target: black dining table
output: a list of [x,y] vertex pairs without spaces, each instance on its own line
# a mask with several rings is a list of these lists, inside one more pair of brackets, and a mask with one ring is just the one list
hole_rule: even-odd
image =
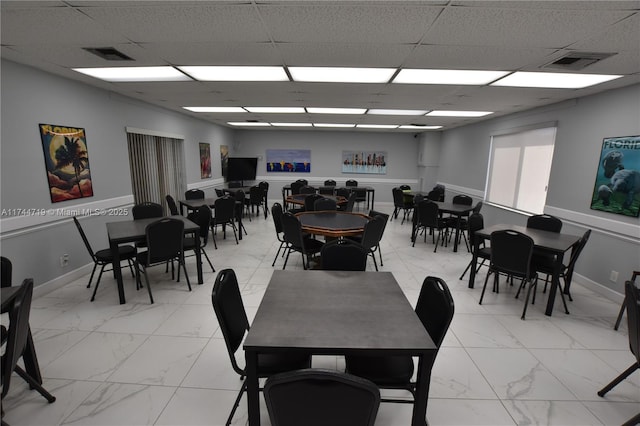
[[[562,269],[564,254],[570,249],[574,249],[580,240],[580,236],[570,234],[553,232],[530,228],[523,226],[507,224],[497,224],[482,229],[476,232],[477,245],[483,239],[490,239],[491,233],[495,231],[508,230],[518,231],[532,238],[534,243],[534,249],[542,253],[547,253],[553,255],[554,261],[552,280],[545,311],[545,315],[551,316],[552,314],[556,293],[560,287],[559,277]],[[468,288],[474,288],[477,260],[477,250],[474,248],[470,272]]]
[[[339,188],[345,188],[350,191],[354,189],[358,189],[363,190],[366,194],[366,202],[367,208],[372,210],[374,209],[375,195],[375,188],[370,186],[345,187],[331,186],[321,186],[317,188],[317,190],[324,189],[333,188],[335,192]],[[291,195],[291,185],[285,185],[282,189],[283,205],[286,205],[286,198]]]
[[335,211],[312,211],[310,212],[300,212],[295,215],[299,220],[301,224],[303,232],[333,238],[340,238],[350,236],[356,236],[362,234],[365,226],[372,218],[362,213]]
[[286,271],[274,271],[244,343],[246,361],[249,426],[260,425],[260,410],[259,385],[256,369],[258,354],[302,352],[317,355],[409,355],[418,358],[417,385],[411,425],[425,426],[431,371],[427,366],[432,364],[437,348],[395,279],[391,272],[353,271]]
[[[133,243],[146,240],[146,226],[163,218],[148,218],[142,219],[106,223],[108,233],[110,248],[113,258],[113,269],[117,283],[118,292],[120,304],[126,303],[118,247],[120,244]],[[195,240],[199,240],[200,226],[183,216],[168,216],[184,221],[184,234],[194,234]],[[200,245],[196,243],[195,248],[197,272],[198,283],[202,284],[203,282]]]

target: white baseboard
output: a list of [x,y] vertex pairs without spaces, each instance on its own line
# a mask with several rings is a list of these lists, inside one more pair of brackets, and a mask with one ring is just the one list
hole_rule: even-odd
[[609,300],[617,303],[621,303],[624,299],[624,295],[609,288],[601,284],[591,280],[579,274],[574,273],[572,280],[572,285],[578,284],[590,290],[591,290]]
[[90,273],[90,272],[93,267],[93,262],[69,272],[54,279],[34,287],[33,296],[35,298],[44,296]]

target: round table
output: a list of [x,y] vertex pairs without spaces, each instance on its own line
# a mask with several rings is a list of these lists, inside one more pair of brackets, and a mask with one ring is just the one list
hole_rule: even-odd
[[[304,206],[306,197],[312,194],[297,194],[293,195],[286,196],[286,202],[291,204]],[[346,204],[348,200],[345,197],[341,196],[323,195],[323,198],[327,198],[335,200],[337,205]]]
[[360,235],[364,232],[364,226],[371,218],[363,213],[344,212],[338,211],[334,212],[330,211],[314,211],[312,212],[305,212],[297,213],[296,216],[300,221],[302,226],[302,231],[312,234],[335,238]]

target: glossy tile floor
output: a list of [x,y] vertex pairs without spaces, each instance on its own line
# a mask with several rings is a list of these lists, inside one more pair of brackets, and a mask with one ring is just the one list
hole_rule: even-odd
[[[625,325],[617,332],[612,329],[619,306],[576,284],[568,317],[558,306],[550,318],[541,313],[547,298],[539,291],[536,304],[529,307],[526,321],[519,320],[523,301],[514,299],[514,288],[502,284],[500,295],[488,292],[482,305],[478,304],[485,268],[479,273],[475,289],[467,289],[467,282],[457,279],[471,257],[465,250],[453,254],[451,247],[439,248],[436,254],[429,238],[426,244],[420,239],[412,249],[409,239],[410,225],[394,221],[389,223],[382,243],[384,270],[391,271],[413,304],[423,280],[428,274],[444,278],[454,295],[456,313],[433,370],[427,417],[430,425],[618,425],[640,411],[640,373],[636,372],[602,399],[595,393],[633,363]],[[11,425],[224,425],[241,381],[231,368],[225,345],[209,300],[215,275],[204,262],[204,285],[195,285],[191,293],[184,282],[172,282],[162,266],[152,269],[151,275],[155,304],[150,305],[146,291],[136,292],[130,273],[125,275],[127,303],[119,306],[113,276],[105,274],[95,303],[89,302],[88,275],[33,301],[31,323],[45,387],[58,398],[50,405],[16,375],[4,403],[5,419]],[[271,219],[255,218],[245,223],[249,235],[237,246],[232,238],[218,239],[218,251],[211,245],[206,249],[217,270],[232,268],[237,272],[249,318],[253,317],[273,271],[271,264],[278,246]],[[410,425],[411,405],[382,403],[375,425]],[[337,357],[314,358],[314,366],[341,368],[344,361]],[[237,425],[247,424],[245,397],[232,422]],[[286,269],[302,269],[300,255],[293,253]],[[262,424],[269,424],[267,412],[262,403]],[[195,280],[194,258],[187,263]],[[282,268],[283,259],[278,259],[275,268]]]

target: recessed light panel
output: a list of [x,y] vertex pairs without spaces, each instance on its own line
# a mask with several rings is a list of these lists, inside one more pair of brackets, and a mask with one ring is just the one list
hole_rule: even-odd
[[269,127],[271,123],[265,122],[228,122],[227,124],[234,126],[241,126],[260,127]]
[[355,127],[355,124],[335,123],[313,123],[314,128],[315,127],[334,128],[351,128]]
[[442,128],[442,126],[435,126],[431,125],[427,126],[428,125],[423,126],[417,125],[402,125],[398,128],[403,129],[422,130],[434,130]]
[[398,125],[394,125],[392,124],[388,125],[370,124],[357,124],[356,127],[359,128],[381,129],[393,129],[398,128]]
[[352,83],[387,83],[395,72],[395,68],[360,68],[338,67],[288,67],[289,71],[294,81],[303,82],[329,82]]
[[272,122],[271,125],[277,127],[310,127],[313,125],[310,123],[288,123],[276,122]]
[[444,110],[434,110],[426,114],[426,116],[438,116],[461,117],[480,117],[488,115],[494,113],[490,111],[466,111]]
[[307,112],[311,113],[326,114],[364,114],[367,110],[364,108],[327,108],[307,107]]
[[423,84],[440,84],[463,85],[484,85],[490,83],[509,73],[505,71],[475,70],[456,70],[434,69],[402,69],[394,79],[392,83]]
[[622,77],[622,75],[581,74],[571,73],[555,73],[533,72],[516,72],[508,76],[491,84],[493,86],[524,87],[549,88],[554,88],[577,89],[591,86]]
[[415,110],[393,109],[369,109],[366,114],[381,115],[413,115],[411,116],[420,115],[424,115],[428,110]]
[[113,82],[146,82],[169,81],[190,81],[191,79],[186,75],[174,68],[169,66],[159,66],[157,67],[115,67],[93,68],[73,68],[74,71],[96,78],[106,81]]
[[304,107],[243,107],[248,111],[252,113],[305,113]]
[[289,81],[288,77],[282,67],[270,66],[182,66],[178,68],[187,74],[200,81]]
[[247,111],[241,107],[182,107],[185,109],[193,112],[208,113],[246,113]]

